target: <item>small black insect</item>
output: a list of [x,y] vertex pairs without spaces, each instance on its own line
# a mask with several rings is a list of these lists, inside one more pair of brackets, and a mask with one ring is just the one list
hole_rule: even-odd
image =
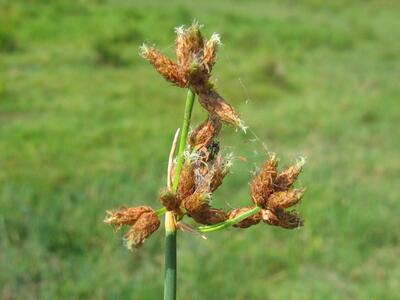
[[218,154],[220,150],[220,145],[218,141],[212,141],[207,147],[208,152],[207,161],[213,160]]

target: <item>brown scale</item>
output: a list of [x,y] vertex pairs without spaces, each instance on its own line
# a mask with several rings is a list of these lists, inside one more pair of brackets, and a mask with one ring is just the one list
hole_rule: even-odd
[[200,210],[190,214],[190,218],[191,217],[198,223],[206,225],[211,225],[226,221],[228,217],[227,213],[222,210],[214,208],[211,207],[207,205],[208,206],[203,206]]
[[177,36],[175,44],[176,48],[176,52],[177,60],[178,64],[183,68],[189,68],[193,59],[201,53],[204,46],[204,38],[203,38],[198,24],[194,24],[186,29],[181,28],[177,30]]
[[180,209],[179,209],[181,202],[181,200],[177,197],[176,193],[172,192],[167,189],[164,189],[160,194],[160,201],[163,206],[169,211],[174,211],[179,212]]
[[264,165],[258,174],[253,180],[251,187],[251,196],[254,203],[258,206],[262,208],[266,208],[268,199],[273,192],[273,183],[277,175],[277,160],[275,156],[271,156]]
[[135,247],[140,247],[148,237],[158,229],[160,225],[160,222],[155,212],[149,212],[142,214],[135,224],[131,228],[124,236],[128,249],[132,250]]
[[224,160],[221,156],[217,156],[214,161],[212,168],[212,178],[210,184],[210,191],[213,192],[218,189],[218,188],[222,183],[225,177],[228,173],[229,171]]
[[275,192],[268,198],[268,200],[267,205],[269,209],[283,209],[288,208],[295,205],[300,201],[302,196],[304,192],[304,189],[301,190],[295,189],[292,190]]
[[118,231],[122,226],[127,225],[133,225],[139,219],[142,214],[151,212],[155,211],[150,207],[146,206],[139,206],[137,207],[122,207],[118,210],[112,211],[107,211],[107,216],[104,222],[111,225],[116,225]]
[[188,161],[186,161],[183,166],[181,171],[179,183],[177,192],[177,196],[179,199],[179,201],[181,201],[194,193],[195,189],[195,179],[194,170],[192,164]]
[[282,209],[278,209],[274,210],[263,210],[261,215],[262,217],[263,222],[267,224],[277,226],[288,229],[292,229],[297,228],[303,225],[303,220],[299,217],[298,213],[293,211],[289,212],[285,211]]
[[183,207],[187,212],[189,214],[194,214],[199,211],[208,207],[209,207],[209,196],[208,194],[196,191],[196,192],[189,196],[183,199],[182,203]]
[[241,122],[239,115],[229,103],[214,89],[207,83],[199,82],[201,83],[192,83],[191,81],[191,85],[198,96],[198,100],[201,105],[208,111],[210,115],[216,116],[222,121],[231,125],[240,126]]
[[221,129],[222,125],[219,119],[214,117],[210,115],[207,120],[198,126],[190,135],[189,142],[192,147],[196,149],[200,149],[204,147],[208,147],[219,134]]
[[297,165],[293,165],[285,169],[283,172],[279,173],[274,182],[274,189],[277,191],[283,191],[287,190],[293,185],[296,180],[302,169],[301,167]]
[[173,61],[166,56],[161,54],[157,49],[149,47],[143,47],[141,52],[141,56],[148,60],[158,72],[161,75],[168,81],[177,86],[182,88],[188,86],[188,80],[182,74],[178,65]]
[[211,37],[211,39],[206,42],[204,46],[203,55],[203,63],[208,73],[210,73],[212,69],[212,68],[216,62],[216,54],[219,47],[219,40],[214,38],[215,37]]

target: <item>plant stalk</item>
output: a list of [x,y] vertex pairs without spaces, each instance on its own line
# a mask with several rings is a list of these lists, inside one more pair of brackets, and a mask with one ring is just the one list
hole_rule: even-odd
[[176,286],[177,272],[176,249],[176,229],[174,217],[172,212],[166,212],[165,217],[165,267],[164,290],[164,300],[176,300]]
[[[177,274],[176,240],[176,227],[173,213],[167,211],[165,215],[165,231],[166,235],[165,240],[165,269],[164,292],[164,300],[176,300]],[[179,146],[173,181],[173,190],[176,191],[178,187],[180,175],[184,161],[184,152],[187,144],[187,140],[193,107],[195,95],[189,88],[187,95],[183,123],[181,131]]]
[[248,211],[238,215],[234,218],[225,221],[214,225],[205,226],[201,226],[197,228],[198,232],[203,233],[209,233],[219,231],[226,228],[231,226],[257,213],[261,210],[259,207],[255,206],[255,207]]
[[184,160],[184,152],[187,144],[187,140],[189,129],[191,118],[195,95],[193,91],[189,89],[188,91],[185,108],[184,118],[182,127],[181,132],[179,145],[176,165],[175,168],[175,173],[173,183],[173,190],[176,191],[178,187],[180,175],[182,168]]

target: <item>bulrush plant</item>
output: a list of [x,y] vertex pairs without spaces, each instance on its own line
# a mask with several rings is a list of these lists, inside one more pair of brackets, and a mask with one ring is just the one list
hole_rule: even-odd
[[[165,56],[157,49],[144,45],[140,49],[140,55],[144,58],[169,82],[178,87],[188,89],[182,128],[176,132],[169,156],[166,187],[161,190],[159,199],[163,207],[156,210],[148,206],[126,207],[107,212],[105,222],[119,229],[124,226],[130,226],[124,238],[127,247],[131,250],[141,246],[160,226],[160,217],[165,214],[165,230],[166,234],[165,253],[165,275],[164,300],[176,299],[176,230],[196,232],[202,235],[231,227],[244,228],[263,223],[293,230],[304,224],[296,211],[290,209],[300,201],[305,189],[295,189],[293,186],[302,169],[304,161],[300,161],[294,165],[280,171],[278,167],[278,160],[275,155],[268,155],[264,164],[254,176],[251,183],[250,200],[247,206],[226,211],[212,206],[210,201],[214,192],[221,186],[229,172],[232,162],[232,157],[225,157],[220,154],[218,136],[224,123],[246,131],[246,127],[233,107],[219,94],[211,80],[211,72],[217,57],[217,52],[221,44],[219,34],[214,34],[208,39],[204,38],[197,23],[193,23],[190,27],[180,27],[176,29],[176,61]],[[208,112],[208,118],[189,134],[189,130],[194,99],[197,94],[200,105]],[[194,227],[184,223],[185,218],[191,218],[200,226]]]

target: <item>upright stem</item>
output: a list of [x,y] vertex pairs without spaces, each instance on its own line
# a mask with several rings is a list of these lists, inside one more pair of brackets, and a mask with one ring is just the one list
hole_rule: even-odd
[[165,240],[165,268],[164,291],[164,300],[176,300],[176,286],[177,272],[176,249],[176,231],[175,222],[174,218],[173,213],[168,211],[165,215],[165,231],[166,235]]
[[[165,270],[164,293],[164,300],[175,300],[176,298],[177,263],[176,254],[176,228],[173,212],[166,212],[165,217],[165,231],[166,235],[165,240]],[[180,175],[184,160],[184,153],[186,146],[189,129],[195,94],[189,89],[187,95],[183,123],[181,131],[180,140],[173,182],[173,190],[176,191],[178,187]]]
[[180,140],[178,151],[177,160],[175,168],[175,173],[173,181],[173,190],[176,191],[178,187],[180,174],[181,172],[184,160],[184,152],[187,144],[187,140],[189,129],[191,118],[192,111],[195,97],[195,95],[189,88],[186,100],[185,110],[183,123],[181,131]]

